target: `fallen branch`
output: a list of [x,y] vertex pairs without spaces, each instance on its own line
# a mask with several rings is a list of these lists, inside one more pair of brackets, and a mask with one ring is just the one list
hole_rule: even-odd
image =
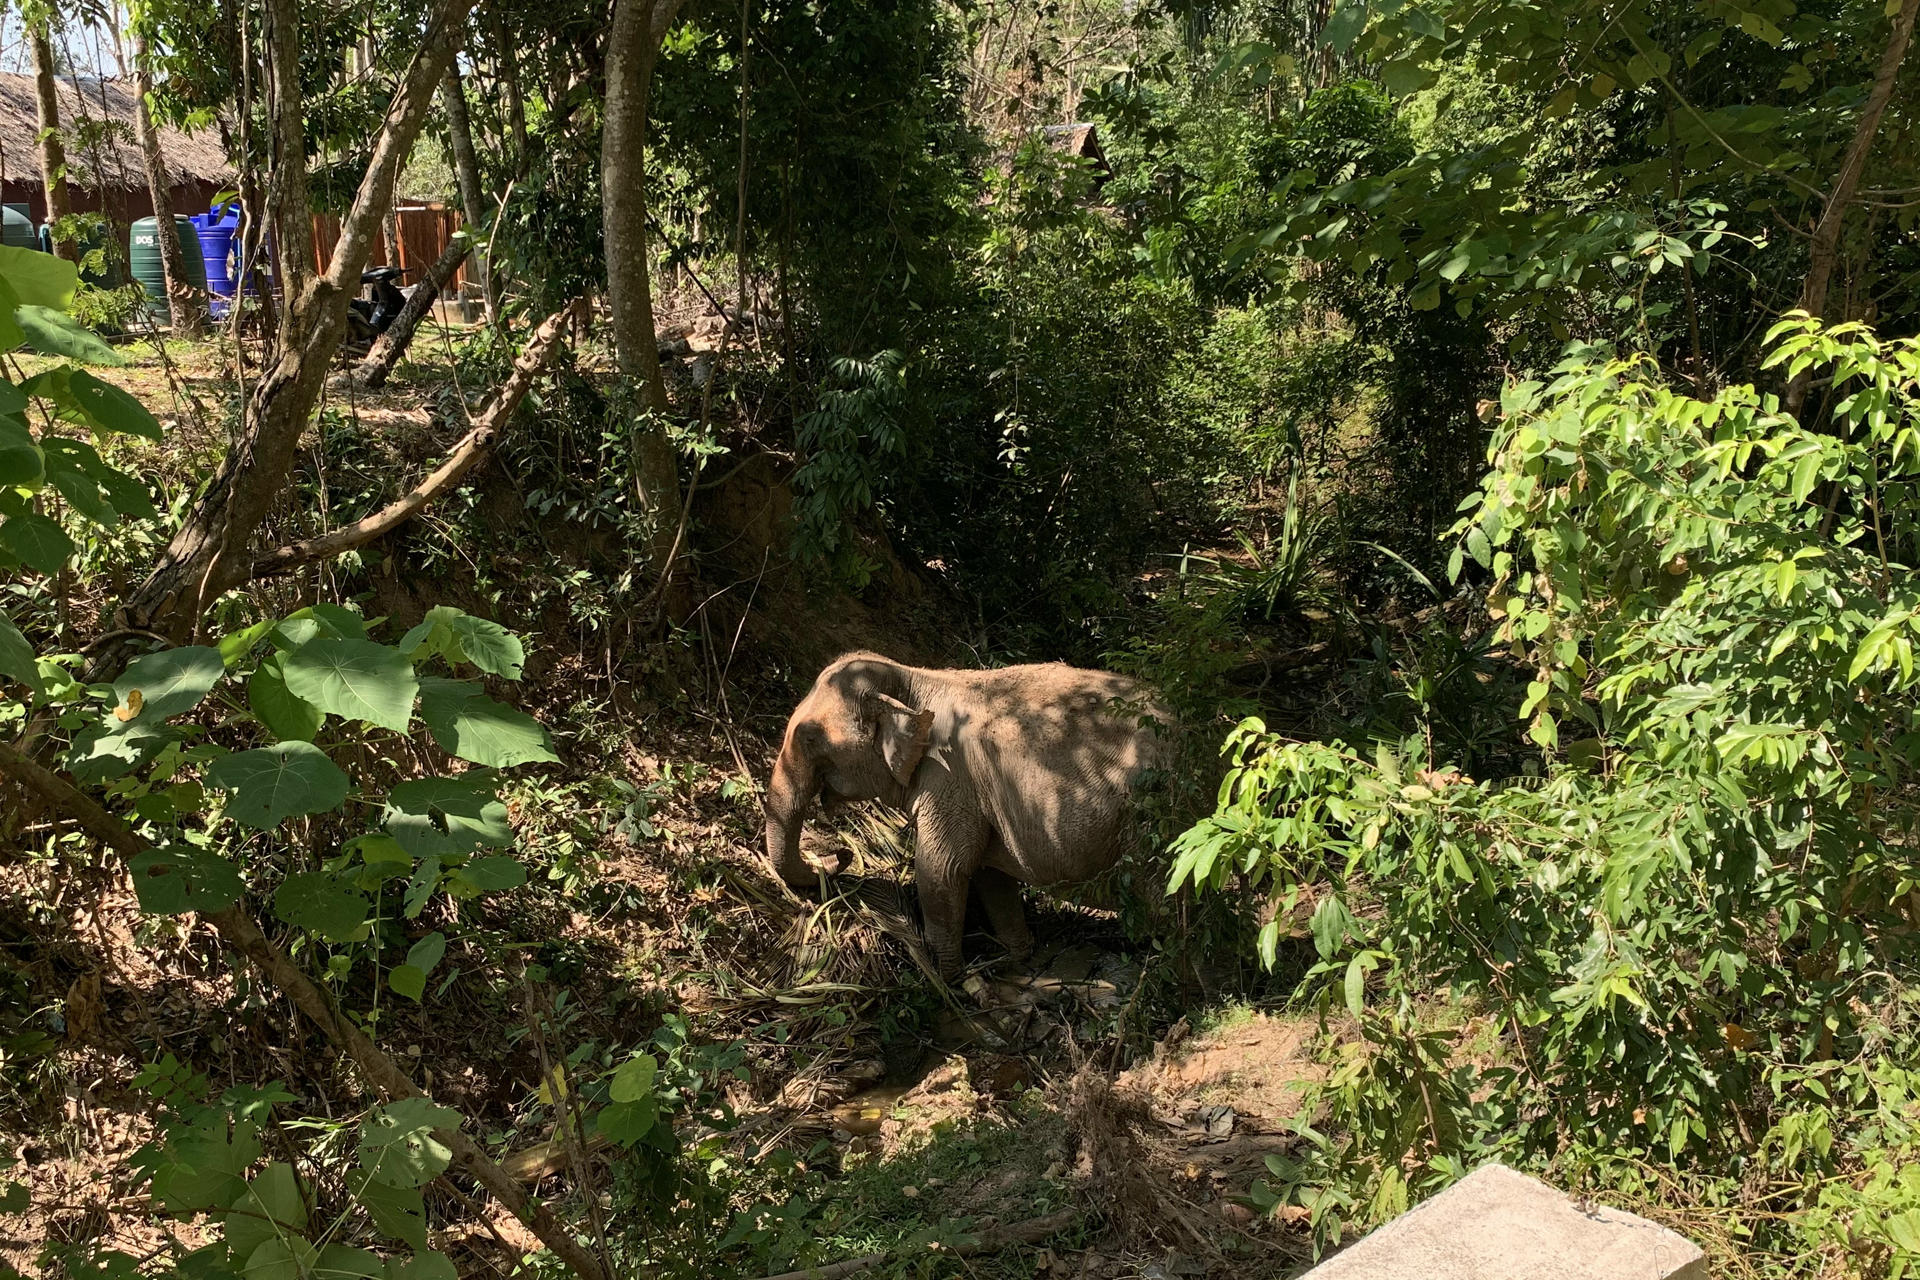
[[[231,907],[202,915],[227,946],[250,959],[356,1066],[386,1099],[425,1097],[394,1061],[336,1009],[330,997],[283,951],[270,940],[239,903]],[[597,1260],[575,1240],[545,1206],[531,1201],[517,1181],[459,1129],[438,1129],[434,1135],[451,1150],[454,1165],[473,1178],[506,1207],[581,1280],[608,1280]],[[91,836],[130,859],[154,846],[79,790],[12,747],[0,743],[0,771],[78,823]]]
[[306,564],[331,558],[371,542],[414,517],[489,455],[501,429],[558,350],[560,336],[577,313],[584,315],[585,299],[581,297],[547,318],[532,334],[505,383],[471,429],[453,448],[445,462],[405,495],[366,517],[337,529],[259,556],[226,587],[238,586],[253,579],[284,574]]
[[[562,1171],[569,1159],[568,1145],[562,1138],[557,1137],[507,1155],[501,1162],[502,1168],[518,1182],[532,1184]],[[596,1130],[588,1134],[584,1143],[584,1153],[589,1156],[598,1154],[612,1145],[606,1135]]]
[[1076,1210],[1065,1210],[1005,1227],[988,1228],[951,1246],[932,1244],[875,1253],[824,1266],[796,1270],[764,1278],[764,1280],[835,1280],[917,1252],[922,1248],[947,1252],[963,1257],[993,1252],[1015,1245],[1034,1244],[1072,1225],[1080,1217]]
[[348,376],[359,390],[371,390],[383,385],[400,358],[410,346],[418,327],[471,251],[472,241],[463,235],[451,240],[426,273],[388,329],[376,339],[363,359]]

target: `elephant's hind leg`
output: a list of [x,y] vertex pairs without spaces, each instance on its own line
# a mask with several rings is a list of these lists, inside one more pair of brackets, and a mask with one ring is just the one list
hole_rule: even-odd
[[972,882],[996,936],[1016,963],[1023,963],[1032,956],[1033,938],[1026,920],[1019,882],[1005,872],[984,865],[975,873]]

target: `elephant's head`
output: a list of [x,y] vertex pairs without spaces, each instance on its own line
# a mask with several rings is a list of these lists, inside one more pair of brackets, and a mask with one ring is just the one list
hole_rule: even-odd
[[772,870],[792,887],[815,885],[818,871],[800,853],[800,833],[805,810],[817,795],[839,800],[875,799],[896,808],[905,806],[910,781],[927,747],[935,712],[917,695],[910,670],[877,655],[853,653],[827,666],[790,718],[765,802],[767,853]]

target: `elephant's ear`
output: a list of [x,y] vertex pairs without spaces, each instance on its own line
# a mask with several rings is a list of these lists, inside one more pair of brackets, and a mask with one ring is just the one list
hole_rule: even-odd
[[867,712],[875,727],[877,742],[890,771],[902,786],[907,785],[926,751],[934,715],[931,709],[916,709],[888,695],[876,692],[868,695]]

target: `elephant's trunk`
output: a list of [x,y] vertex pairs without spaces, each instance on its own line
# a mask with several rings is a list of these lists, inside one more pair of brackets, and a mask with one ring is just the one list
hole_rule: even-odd
[[766,822],[766,848],[771,870],[791,887],[804,888],[817,884],[818,873],[801,858],[800,841],[803,814],[816,789],[812,764],[796,751],[790,738],[776,760],[765,806]]

